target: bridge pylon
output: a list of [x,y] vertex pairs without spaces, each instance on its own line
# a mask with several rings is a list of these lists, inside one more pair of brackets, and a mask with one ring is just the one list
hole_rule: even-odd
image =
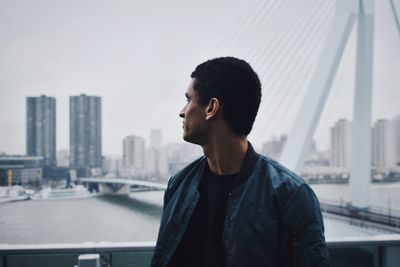
[[[311,146],[313,136],[335,76],[347,42],[356,21],[358,22],[357,35],[356,74],[352,138],[352,157],[350,183],[350,200],[352,205],[359,208],[366,208],[369,204],[369,186],[371,175],[371,117],[372,95],[373,57],[374,0],[337,0],[336,13],[308,89],[289,135],[280,160],[287,167],[298,172],[303,166],[305,157]],[[400,30],[398,15],[393,0],[391,0],[391,5],[398,28]]]

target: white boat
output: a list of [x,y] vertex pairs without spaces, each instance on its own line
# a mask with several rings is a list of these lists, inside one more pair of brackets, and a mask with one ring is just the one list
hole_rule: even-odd
[[19,186],[12,186],[11,188],[5,187],[0,187],[0,203],[4,203],[9,202],[24,200],[28,199],[29,197],[26,193],[23,187]]
[[32,200],[45,199],[69,199],[82,198],[86,198],[92,196],[92,195],[87,189],[87,188],[82,185],[76,185],[71,188],[52,188],[48,187],[44,188],[37,193],[31,196]]

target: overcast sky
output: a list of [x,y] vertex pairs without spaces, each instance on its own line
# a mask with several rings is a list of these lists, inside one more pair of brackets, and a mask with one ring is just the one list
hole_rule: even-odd
[[[84,0],[80,1],[46,0],[31,1],[11,0],[0,0],[0,151],[12,154],[24,154],[26,140],[26,97],[44,95],[57,97],[57,150],[69,147],[69,96],[83,94],[101,96],[103,108],[103,154],[122,154],[122,138],[134,134],[148,139],[150,128],[162,128],[164,143],[181,141],[181,121],[177,114],[185,102],[184,94],[195,66],[212,57],[229,55],[241,57],[249,62],[259,74],[263,84],[263,102],[250,139],[258,146],[271,137],[288,131],[314,69],[320,50],[334,14],[334,1],[307,0],[297,1],[206,0],[198,1],[178,0],[164,1],[146,0],[126,1]],[[373,119],[381,118],[392,118],[400,112],[400,39],[387,1],[376,1],[376,20],[374,70]],[[352,109],[355,36],[350,39],[326,106],[316,136],[322,147],[327,146],[327,132],[334,121],[342,117],[351,119]]]

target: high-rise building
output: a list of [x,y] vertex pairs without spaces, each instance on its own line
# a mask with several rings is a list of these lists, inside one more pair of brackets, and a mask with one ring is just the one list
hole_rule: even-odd
[[160,149],[162,146],[162,133],[161,129],[152,129],[150,132],[150,147],[154,148],[155,149]]
[[271,140],[264,143],[263,142],[262,149],[262,153],[276,160],[279,160],[279,158],[282,152],[287,139],[287,136],[285,135],[281,135],[279,139],[275,137]]
[[116,177],[117,177],[120,175],[122,168],[122,160],[121,156],[114,155],[112,156],[104,156],[103,159],[103,163],[102,168],[106,176],[111,174],[112,175]]
[[166,151],[162,147],[162,133],[161,129],[152,129],[150,132],[150,144],[146,151],[145,165],[146,171],[148,176],[155,177],[159,177],[167,174],[168,170],[168,167]]
[[384,119],[380,119],[375,122],[372,131],[372,162],[375,167],[377,173],[386,173],[389,168],[396,166],[397,160],[396,149],[395,122]]
[[44,158],[43,165],[46,167],[52,167],[56,165],[56,101],[54,97],[48,97],[44,95],[37,97],[27,97],[27,148],[27,155],[32,156],[41,156]]
[[69,150],[67,149],[60,149],[57,153],[57,166],[60,167],[68,167],[69,165]]
[[180,143],[170,143],[166,145],[166,153],[168,165],[168,171],[169,175],[172,175],[186,166],[196,159],[203,155],[203,151],[201,146],[196,145],[188,143],[178,142]]
[[145,168],[145,139],[139,136],[131,135],[124,138],[123,143],[123,164],[125,169],[129,174],[134,176],[137,175],[142,176]]
[[393,122],[394,132],[395,138],[396,156],[396,165],[400,165],[400,115],[399,115],[395,117],[392,122]]
[[335,124],[330,130],[331,134],[330,136],[331,144],[331,166],[339,166],[350,167],[351,165],[352,131],[352,123],[345,119],[339,119]]
[[70,167],[85,170],[86,175],[90,173],[89,170],[96,168],[101,168],[102,164],[102,138],[101,115],[101,97],[95,96],[88,96],[83,94],[79,96],[70,96]]

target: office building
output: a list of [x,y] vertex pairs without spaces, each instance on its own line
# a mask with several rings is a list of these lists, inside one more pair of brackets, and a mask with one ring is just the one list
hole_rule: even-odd
[[26,146],[27,156],[42,156],[44,159],[43,163],[44,167],[52,167],[56,166],[56,101],[54,97],[48,97],[44,95],[37,97],[26,97],[27,111]]
[[123,143],[123,163],[125,171],[131,176],[143,176],[145,168],[145,139],[139,136],[131,135],[124,138]]
[[185,167],[192,162],[203,155],[203,151],[201,146],[196,145],[187,143],[183,143],[170,143],[165,146],[166,152],[168,171],[169,175],[173,175],[178,171]]
[[395,141],[396,155],[396,165],[399,166],[400,166],[400,115],[399,115],[395,117],[392,122],[393,122],[394,132]]
[[90,175],[90,170],[102,168],[102,128],[101,119],[102,115],[101,110],[101,97],[93,96],[88,96],[83,94],[79,96],[70,96],[70,167],[82,170],[85,175]]
[[62,149],[57,151],[57,167],[68,167],[69,165],[69,153],[68,149]]
[[43,176],[43,162],[44,158],[41,156],[35,156],[13,155],[0,155],[0,186],[4,186],[8,185],[9,176],[10,176],[12,185],[33,185],[37,186],[41,183]]
[[266,155],[276,160],[279,160],[279,158],[282,152],[287,139],[287,135],[283,135],[278,138],[274,137],[273,140],[268,141],[262,144],[262,154]]
[[146,151],[145,166],[147,175],[151,177],[156,177],[160,178],[160,177],[168,175],[168,168],[167,155],[166,150],[162,148],[162,131],[159,129],[152,129],[150,132],[150,144]]
[[352,123],[345,119],[339,119],[330,130],[331,155],[331,159],[330,166],[339,166],[350,167],[351,165],[352,131]]
[[122,170],[122,160],[121,156],[117,156],[116,155],[112,156],[104,156],[103,158],[103,162],[102,167],[103,171],[107,176],[107,174],[111,174],[117,177],[118,176],[119,176]]
[[395,137],[396,130],[394,121],[390,121],[385,119],[380,119],[375,122],[372,131],[372,163],[375,167],[376,173],[388,173],[390,168],[396,166],[397,161],[396,148],[396,135]]
[[162,133],[161,129],[152,129],[150,132],[150,147],[154,148],[155,149],[161,149],[162,145]]

